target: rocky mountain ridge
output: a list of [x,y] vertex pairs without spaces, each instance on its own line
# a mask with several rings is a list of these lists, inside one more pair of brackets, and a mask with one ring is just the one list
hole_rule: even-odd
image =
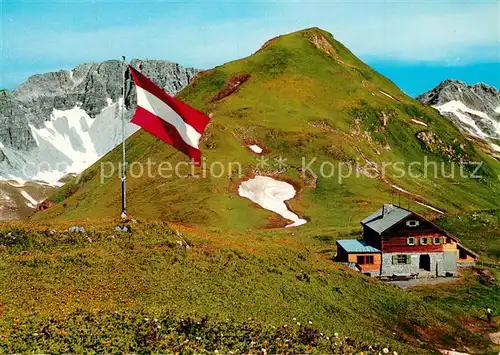
[[[65,111],[77,108],[88,115],[88,124],[92,125],[103,112],[121,99],[123,64],[117,60],[111,60],[100,63],[88,63],[79,65],[73,70],[34,75],[11,93],[3,89],[0,94],[0,178],[19,178],[25,180],[37,177],[21,173],[23,163],[34,162],[29,157],[31,152],[42,145],[37,130],[47,129],[47,122],[54,121],[58,114],[63,117]],[[184,68],[178,64],[162,60],[141,60],[135,59],[130,63],[138,68],[160,85],[168,92],[174,95],[189,83],[198,71],[192,68]],[[132,114],[135,103],[135,90],[127,90],[127,118]],[[71,143],[74,147],[79,138],[75,136],[73,127],[62,127],[68,125],[61,122],[57,128],[71,131],[66,133],[73,138]],[[104,147],[98,148],[98,155],[102,155],[114,147],[117,142],[112,141]],[[99,132],[94,132],[94,139],[100,141]],[[61,176],[67,173],[79,173],[80,171],[61,172]],[[119,119],[114,119],[113,125],[119,126]],[[59,152],[63,155],[67,152]]]
[[[0,188],[1,192],[0,205],[8,206],[10,219],[16,213],[19,200],[32,208],[36,207],[36,202],[41,201],[49,189],[47,185],[58,185],[61,178],[69,174],[80,173],[121,142],[122,89],[124,64],[117,60],[110,60],[100,63],[87,63],[79,65],[71,71],[64,70],[42,74],[33,75],[12,92],[0,90]],[[175,95],[191,81],[199,70],[192,68],[185,68],[173,62],[162,60],[145,60],[133,59],[131,64],[153,80],[171,94]],[[124,117],[129,120],[134,111],[136,99],[132,81],[127,80]],[[28,181],[39,182],[40,193],[32,186],[30,195],[36,198],[26,198],[27,194],[25,186]],[[139,128],[128,123],[126,132],[129,136]]]
[[500,156],[500,91],[494,87],[483,83],[479,83],[474,85],[468,85],[462,81],[454,80],[445,80],[436,87],[428,91],[417,97],[418,100],[426,104],[431,105],[452,122],[463,132],[488,143],[492,153],[496,156]]

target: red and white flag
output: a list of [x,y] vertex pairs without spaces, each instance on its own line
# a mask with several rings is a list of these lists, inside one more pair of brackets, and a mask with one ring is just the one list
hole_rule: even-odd
[[130,65],[129,68],[136,86],[137,92],[137,108],[131,122],[141,127],[154,136],[173,146],[190,157],[197,166],[201,161],[201,152],[199,148],[199,143],[201,136],[210,120],[208,116],[171,96],[145,76]]

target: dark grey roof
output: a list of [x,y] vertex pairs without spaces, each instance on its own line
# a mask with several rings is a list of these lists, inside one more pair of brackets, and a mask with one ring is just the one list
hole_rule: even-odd
[[413,213],[407,210],[391,204],[384,204],[384,206],[366,218],[360,224],[365,225],[380,234],[396,224],[411,214]]
[[366,244],[367,243],[363,240],[353,239],[349,239],[345,240],[338,240],[337,242],[346,252],[359,253],[376,253],[381,251],[379,250]]

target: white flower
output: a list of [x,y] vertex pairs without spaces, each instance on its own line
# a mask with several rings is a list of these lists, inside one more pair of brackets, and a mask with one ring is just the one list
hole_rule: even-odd
[[383,348],[382,350],[384,354],[388,354],[389,353],[389,349],[387,348]]
[[393,355],[397,355],[399,354],[395,351],[393,351]]
[[144,318],[144,321],[149,321],[149,318]]
[[297,318],[293,317],[293,320],[296,321],[296,319]]
[[158,322],[158,319],[156,318],[154,318],[154,322]]
[[322,333],[320,333],[320,336],[324,336],[324,334]]
[[297,325],[300,326],[302,324],[299,322],[297,322]]
[[335,337],[338,337],[339,335],[336,331],[334,334]]
[[218,350],[217,349],[213,352],[218,353]]
[[307,322],[310,324],[312,324],[312,321]]

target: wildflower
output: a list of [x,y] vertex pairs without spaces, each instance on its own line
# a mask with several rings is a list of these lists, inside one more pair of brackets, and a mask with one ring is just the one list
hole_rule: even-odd
[[297,325],[300,326],[302,324],[299,322],[297,322]]
[[389,353],[389,349],[387,348],[383,348],[382,350],[384,354],[388,354]]
[[144,321],[149,321],[149,318],[144,318]]
[[154,322],[158,322],[158,319],[156,318],[154,318]]
[[218,350],[217,349],[213,352],[218,353]]
[[307,322],[310,324],[312,324],[312,321]]
[[196,340],[201,340],[201,337],[196,337]]
[[324,334],[322,333],[320,333],[320,336],[324,336]]
[[161,325],[159,325],[158,324],[157,329],[161,329]]
[[33,336],[38,336],[40,334],[36,333],[33,333]]
[[296,321],[296,319],[297,318],[293,317],[293,320]]
[[393,351],[393,355],[397,355],[399,354],[395,351]]
[[287,324],[284,324],[285,329],[287,326],[288,328]]
[[331,339],[327,336],[326,339],[329,340]]
[[267,354],[267,352],[265,348],[261,348],[261,351],[264,353],[262,354]]
[[334,335],[336,338],[340,335],[336,332],[335,331]]

